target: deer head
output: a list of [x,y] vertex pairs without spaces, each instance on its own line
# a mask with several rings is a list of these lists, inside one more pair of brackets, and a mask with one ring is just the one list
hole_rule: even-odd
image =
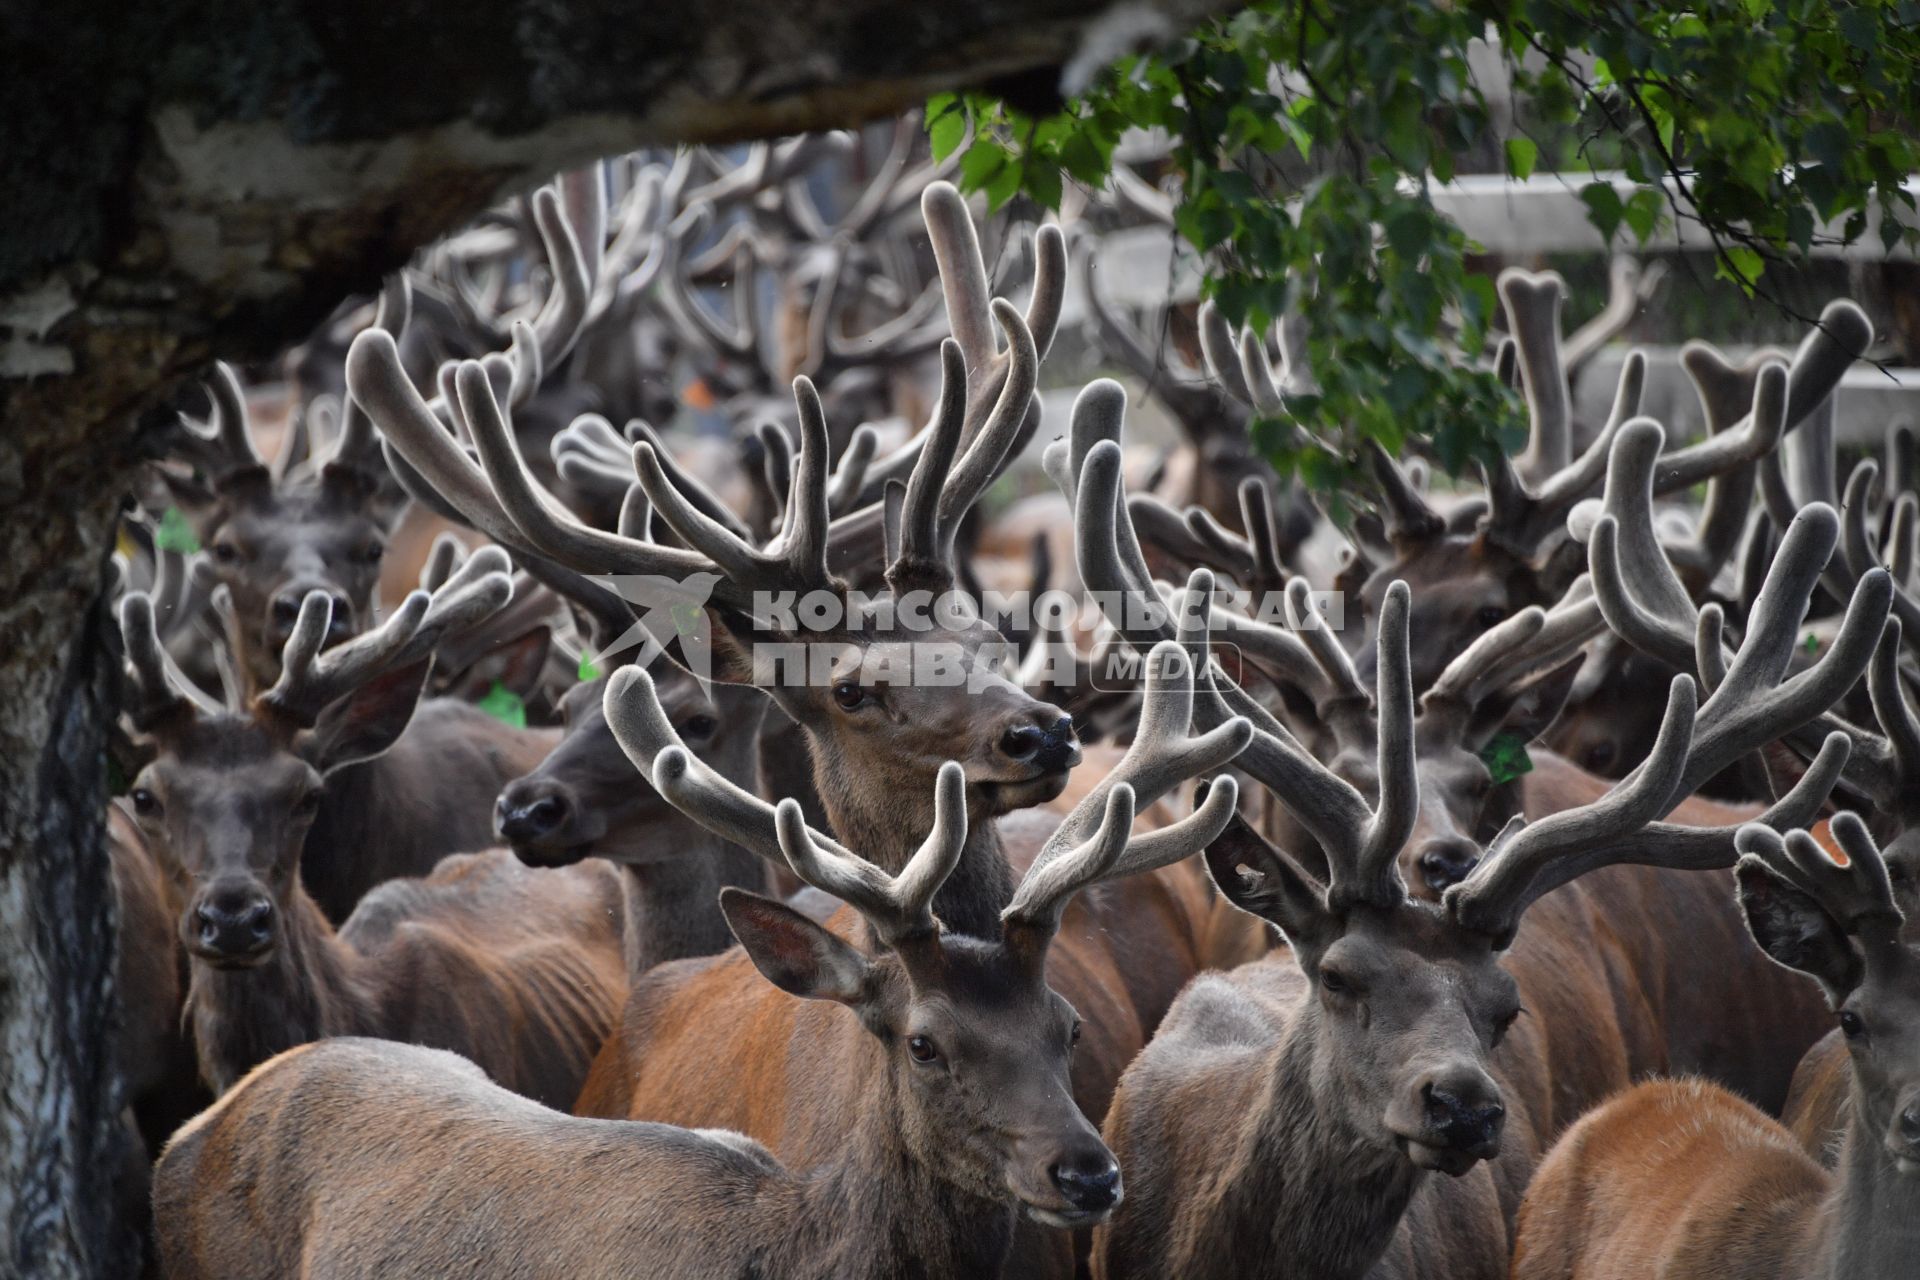
[[281,677],[238,712],[210,700],[177,673],[158,642],[149,598],[133,593],[122,602],[122,629],[135,680],[131,724],[153,753],[129,792],[136,817],[180,890],[185,906],[178,931],[188,953],[218,967],[245,967],[266,962],[278,944],[278,923],[297,888],[300,854],[330,773],[385,752],[410,722],[440,637],[471,625],[505,605],[511,590],[504,553],[485,548],[434,593],[415,592],[377,629],[329,648],[331,600],[323,591],[307,596],[283,651]]
[[1046,957],[1070,899],[1094,883],[1164,866],[1200,850],[1226,827],[1238,795],[1232,778],[1218,780],[1196,813],[1158,832],[1130,836],[1134,813],[1189,778],[1217,769],[1244,747],[1250,732],[1244,721],[1231,720],[1206,733],[1192,733],[1193,668],[1178,645],[1153,652],[1137,739],[1107,779],[1074,809],[1039,852],[990,937],[949,931],[934,914],[933,901],[967,845],[968,779],[959,762],[938,769],[930,834],[894,875],[805,824],[798,803],[784,799],[776,808],[728,782],[680,743],[652,680],[638,667],[620,671],[608,688],[605,713],[617,739],[662,795],[696,821],[854,907],[867,925],[864,945],[845,940],[784,905],[735,888],[722,892],[723,911],[746,953],[769,981],[792,994],[846,1004],[881,1044],[889,1098],[896,1099],[907,1144],[951,1180],[985,1198],[1011,1194],[1040,1222],[1065,1228],[1103,1221],[1121,1198],[1120,1170],[1071,1100],[1068,1071],[1078,1021],[1070,1005],[1046,984]]
[[1896,902],[1885,860],[1858,816],[1845,811],[1833,817],[1830,830],[1840,850],[1838,859],[1802,829],[1780,833],[1764,825],[1743,826],[1737,839],[1742,856],[1736,871],[1740,902],[1755,940],[1773,961],[1816,979],[1834,1009],[1853,1065],[1853,1141],[1857,1149],[1881,1148],[1899,1175],[1920,1178],[1920,956],[1900,939],[1905,917]]
[[[1407,479],[1397,462],[1376,447],[1368,451],[1380,498],[1379,544],[1367,550],[1372,565],[1359,586],[1356,663],[1363,681],[1372,681],[1366,640],[1387,584],[1402,578],[1415,588],[1415,680],[1421,690],[1476,636],[1523,607],[1556,600],[1581,569],[1579,550],[1564,534],[1568,514],[1602,482],[1614,437],[1636,413],[1645,369],[1642,358],[1628,356],[1608,421],[1592,444],[1574,459],[1558,318],[1564,285],[1557,275],[1534,276],[1509,270],[1498,281],[1510,318],[1530,419],[1529,444],[1517,460],[1487,463],[1487,499],[1442,518]],[[1826,396],[1872,336],[1864,314],[1849,302],[1834,302],[1794,358],[1781,415],[1754,414],[1709,439],[1661,457],[1655,495],[1669,494],[1717,477],[1744,474],[1751,485],[1751,469]],[[1730,498],[1715,504],[1726,519],[1736,518],[1740,504]]]
[[[1056,796],[1078,754],[1070,719],[1024,690],[998,660],[1002,642],[990,625],[964,610],[937,607],[955,584],[954,543],[960,521],[997,474],[1031,413],[1040,350],[1057,320],[1064,265],[1057,232],[1039,234],[1040,283],[1026,318],[1001,299],[987,305],[985,277],[971,223],[952,189],[936,183],[923,202],[938,246],[957,340],[942,345],[943,386],[934,421],[908,448],[910,467],[893,457],[862,468],[863,487],[884,479],[885,501],[832,520],[826,421],[810,380],[794,381],[801,435],[778,533],[761,546],[707,494],[675,482],[670,461],[644,438],[630,450],[639,491],[682,546],[592,528],[571,517],[529,474],[483,369],[464,365],[454,378],[458,411],[480,455],[475,467],[400,374],[391,340],[375,331],[361,337],[349,358],[349,383],[410,469],[465,519],[498,541],[583,574],[621,574],[711,585],[695,629],[711,660],[704,676],[764,691],[807,731],[835,829],[878,850],[905,824],[930,822],[924,783],[946,759],[959,758],[975,821]],[[810,622],[812,603],[847,600],[831,564],[883,557],[887,590],[879,608],[841,608],[829,621]],[[994,348],[992,324],[1006,336],[1006,350]],[[796,603],[791,615],[769,603]]]

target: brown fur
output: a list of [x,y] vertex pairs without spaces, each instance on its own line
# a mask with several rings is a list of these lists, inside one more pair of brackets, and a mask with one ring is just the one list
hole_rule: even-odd
[[307,1041],[342,1035],[372,1036],[451,1050],[477,1063],[500,1085],[550,1105],[566,1105],[577,1092],[593,1055],[612,1028],[625,988],[623,891],[617,872],[602,861],[548,871],[528,869],[504,850],[449,856],[428,878],[390,881],[369,895],[337,934],[297,885],[283,912],[283,937],[267,960],[250,968],[222,968],[194,959],[190,1013],[204,1078],[222,1091],[266,1058]]

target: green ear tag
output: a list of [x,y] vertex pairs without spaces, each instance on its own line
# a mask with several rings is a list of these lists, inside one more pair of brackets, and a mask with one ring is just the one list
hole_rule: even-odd
[[1495,784],[1504,784],[1532,771],[1534,766],[1527,749],[1527,740],[1519,734],[1510,732],[1496,734],[1480,753],[1480,758],[1488,769]]
[[155,549],[191,555],[201,551],[200,543],[190,523],[177,506],[169,506],[163,514],[154,535]]
[[577,667],[577,679],[581,682],[590,682],[599,678],[601,674],[600,670],[594,663],[589,655],[582,653]]
[[1810,631],[1805,638],[1804,646],[1808,655],[1818,655],[1820,646],[1819,639],[1816,633]]
[[510,727],[522,729],[526,728],[526,714],[524,701],[500,681],[495,681],[489,691],[477,704],[482,711]]

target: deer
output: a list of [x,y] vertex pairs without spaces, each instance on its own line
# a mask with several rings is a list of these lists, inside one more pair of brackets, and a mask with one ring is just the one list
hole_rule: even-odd
[[1832,1007],[1849,1062],[1843,1133],[1835,1168],[1825,1169],[1778,1123],[1728,1091],[1691,1079],[1644,1083],[1592,1112],[1562,1136],[1541,1164],[1517,1220],[1512,1275],[1518,1280],[1560,1276],[1827,1277],[1867,1280],[1910,1275],[1920,1246],[1920,974],[1880,849],[1857,814],[1842,811],[1831,819],[1832,853],[1807,831],[1756,824],[1740,828],[1736,896],[1754,937],[1772,962],[1813,980]]
[[[940,259],[955,338],[941,348],[943,384],[932,427],[909,447],[906,483],[888,458],[866,469],[865,486],[881,481],[889,501],[829,520],[826,422],[810,380],[794,382],[801,436],[780,535],[758,548],[674,482],[650,441],[632,446],[633,467],[652,512],[686,545],[672,548],[592,528],[571,517],[532,481],[482,370],[463,366],[454,381],[479,464],[467,457],[398,374],[389,337],[369,330],[348,357],[349,384],[406,465],[492,538],[558,561],[578,573],[620,573],[699,582],[710,592],[701,613],[714,681],[759,687],[807,736],[817,788],[833,831],[897,865],[925,817],[901,799],[924,793],[926,776],[964,743],[975,839],[944,892],[940,916],[957,931],[988,931],[1011,890],[1011,876],[1044,838],[1046,820],[991,821],[1057,796],[1079,754],[1070,717],[1028,693],[994,665],[1003,644],[985,622],[936,616],[923,632],[903,616],[847,617],[841,627],[809,626],[755,609],[755,600],[820,592],[839,598],[835,565],[884,563],[889,601],[936,600],[953,587],[957,526],[1002,465],[1028,414],[1043,338],[1051,340],[1063,287],[1064,253],[1055,230],[1037,234],[1040,283],[1025,317],[1002,299],[990,300],[969,214],[952,187],[935,183],[921,201]],[[1197,964],[1209,893],[1191,868],[1174,868],[1116,886],[1071,917],[1061,952],[1079,957],[1076,981],[1107,984],[1107,994],[1072,986],[1070,998],[1111,1002],[1114,1052],[1083,1055],[1081,1101],[1096,1114],[1140,1024],[1150,1026]],[[644,1053],[630,1041],[643,996],[635,994],[627,1024],[607,1047],[587,1093],[593,1106],[631,1115],[646,1103],[633,1072],[656,1071],[664,1089],[675,1082],[657,1035]],[[822,680],[785,678],[772,657],[797,645],[834,661]],[[952,658],[965,684],[939,684],[907,679],[915,649]],[[687,1052],[709,1063],[696,1038],[715,1033],[711,1023],[677,1021],[646,1016],[687,1036]],[[730,971],[748,999],[764,999],[737,962]],[[738,1106],[738,1098],[720,1089],[700,1098],[701,1105]],[[1008,341],[999,351],[991,330],[997,325]],[[1101,926],[1081,914],[1098,906]]]
[[[509,1087],[560,1105],[571,1101],[625,994],[623,886],[611,866],[598,862],[554,872],[531,871],[505,850],[449,857],[424,878],[393,879],[363,898],[337,932],[302,883],[299,866],[334,778],[391,747],[411,718],[439,638],[501,608],[510,589],[502,552],[483,549],[434,593],[416,592],[374,630],[328,649],[330,600],[324,591],[310,594],[283,653],[281,677],[239,713],[211,703],[174,675],[156,636],[149,599],[136,592],[122,600],[122,629],[136,692],[129,719],[154,753],[128,792],[134,816],[181,905],[176,928],[191,971],[185,1006],[202,1080],[218,1094],[277,1051],[332,1034],[384,1035],[461,1050]],[[457,763],[443,751],[438,769]]]
[[[1575,888],[1621,863],[1680,870],[1730,863],[1733,828],[1691,829],[1659,821],[1691,779],[1778,709],[1752,701],[1769,677],[1750,669],[1702,705],[1690,676],[1675,678],[1658,748],[1637,772],[1591,803],[1533,823],[1513,822],[1468,876],[1437,905],[1409,897],[1399,871],[1401,848],[1416,820],[1415,705],[1408,648],[1410,593],[1403,583],[1389,592],[1378,633],[1378,800],[1369,802],[1305,751],[1259,727],[1235,766],[1273,792],[1313,833],[1326,869],[1311,869],[1240,821],[1207,851],[1207,867],[1225,898],[1282,931],[1290,948],[1228,973],[1196,978],[1124,1077],[1102,1131],[1129,1175],[1129,1200],[1094,1237],[1095,1275],[1504,1276],[1508,1221],[1532,1163],[1570,1110],[1623,1086],[1632,1076],[1622,1042],[1634,1033],[1582,980],[1596,970],[1568,927],[1592,920]],[[1210,663],[1210,572],[1197,570],[1169,612],[1199,671]],[[1818,811],[1846,749],[1837,739],[1823,767],[1778,806],[1794,816]],[[1105,475],[1119,455],[1106,440],[1093,449],[1079,487],[1108,518],[1118,508]],[[1215,670],[1215,706],[1196,726],[1238,701]]]
[[[1547,930],[1568,953],[1540,961],[1547,974],[1580,974],[1587,1002],[1566,1009],[1567,1026],[1592,1027],[1600,1008],[1612,1011],[1619,1061],[1643,1072],[1678,1064],[1714,1073],[1778,1107],[1801,1052],[1818,1034],[1816,1014],[1789,983],[1757,1000],[1747,996],[1744,931],[1700,877],[1621,870],[1607,872],[1557,895],[1554,910],[1567,916]],[[1888,606],[1890,583],[1882,570],[1861,577],[1838,640],[1815,665],[1782,680],[1805,604],[1839,539],[1839,520],[1829,508],[1813,507],[1796,519],[1793,546],[1775,557],[1766,601],[1742,646],[1743,670],[1768,695],[1742,711],[1732,693],[1713,705],[1715,719],[1728,718],[1695,763],[1675,804],[1713,774],[1821,716],[1858,678],[1871,657]],[[1127,396],[1117,384],[1096,382],[1081,393],[1068,439],[1049,445],[1044,464],[1074,505],[1082,577],[1100,600],[1126,601],[1130,618],[1109,618],[1137,650],[1175,635],[1161,600],[1131,521],[1119,464]],[[1447,682],[1428,691],[1419,716],[1426,741],[1416,734],[1414,772],[1422,787],[1414,823],[1432,830],[1447,818],[1436,809],[1470,767],[1483,779],[1486,769],[1453,738],[1482,700],[1499,706],[1508,677],[1555,662],[1590,627],[1594,602],[1577,598],[1548,617],[1528,610],[1490,633],[1451,666]],[[1323,766],[1351,794],[1379,795],[1377,694],[1344,674],[1324,624],[1293,633],[1219,615],[1222,634],[1256,662],[1287,668],[1307,687],[1345,687],[1347,706],[1327,709],[1354,722],[1353,742],[1369,742],[1377,756],[1364,770],[1352,752],[1345,773]],[[1223,707],[1252,719],[1261,734],[1235,767],[1248,776],[1282,748],[1319,756],[1242,687],[1216,673]],[[1597,800],[1607,786],[1568,767],[1558,773],[1567,786],[1542,789],[1539,817]],[[1720,986],[1704,982],[1669,939],[1683,928],[1704,954],[1723,955]],[[1753,815],[1711,808],[1661,816],[1725,826]],[[1424,865],[1425,837],[1416,845],[1412,830],[1399,846],[1405,883]],[[1288,836],[1294,856],[1312,859],[1319,839],[1311,830]],[[1830,768],[1832,747],[1822,740],[1822,769]],[[1284,790],[1269,782],[1267,789],[1287,808]],[[1583,1057],[1604,1055],[1576,1055],[1566,1069],[1584,1071]],[[1527,816],[1524,809],[1507,817],[1505,831]]]
[[[1479,634],[1527,605],[1552,603],[1580,571],[1580,548],[1564,534],[1566,517],[1601,484],[1614,435],[1635,415],[1645,361],[1628,356],[1608,421],[1590,446],[1573,458],[1558,321],[1563,285],[1559,277],[1508,270],[1497,282],[1510,318],[1529,412],[1530,439],[1520,457],[1487,463],[1487,504],[1441,516],[1416,489],[1396,462],[1376,447],[1366,451],[1380,498],[1381,534],[1344,576],[1350,644],[1363,680],[1370,681],[1368,635],[1386,584],[1402,577],[1415,587],[1420,613],[1414,618],[1416,687],[1423,689]],[[1656,496],[1671,494],[1755,464],[1814,410],[1872,338],[1866,315],[1848,301],[1830,303],[1792,361],[1780,434],[1751,415],[1734,427],[1665,456],[1657,472]],[[1715,505],[1739,513],[1744,505],[1730,500]]]
[[[458,1056],[397,1043],[343,1038],[291,1050],[262,1065],[171,1141],[156,1170],[156,1214],[169,1275],[207,1280],[299,1274],[315,1268],[337,1276],[428,1277],[482,1264],[493,1274],[734,1276],[754,1272],[792,1277],[1000,1275],[1021,1218],[1054,1228],[1091,1227],[1123,1200],[1122,1170],[1073,1100],[1067,1079],[1082,1021],[1048,979],[1048,958],[1070,900],[1093,886],[1192,856],[1220,834],[1237,800],[1232,779],[1216,781],[1205,803],[1177,825],[1135,837],[1131,820],[1141,799],[1217,765],[1246,740],[1235,726],[1195,738],[1186,731],[1193,675],[1178,647],[1167,646],[1146,697],[1153,710],[1127,762],[1056,829],[1021,880],[991,937],[949,929],[937,910],[940,890],[966,857],[970,816],[964,765],[948,761],[937,773],[930,830],[897,873],[810,828],[790,797],[774,807],[731,786],[679,746],[654,758],[654,786],[703,824],[750,828],[755,849],[775,848],[800,880],[845,902],[835,929],[744,888],[722,890],[720,908],[758,975],[810,1019],[816,1010],[832,1022],[833,1063],[793,1105],[834,1118],[843,1135],[829,1156],[803,1171],[739,1132],[565,1116],[507,1092]],[[606,691],[610,719],[648,701],[645,670],[624,668]],[[382,1152],[378,1204],[363,1200],[369,1151]],[[759,1033],[780,1038],[785,1019]]]

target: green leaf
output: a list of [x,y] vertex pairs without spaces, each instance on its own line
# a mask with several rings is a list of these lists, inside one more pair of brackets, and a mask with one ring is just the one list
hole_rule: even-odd
[[1495,735],[1481,751],[1480,758],[1488,770],[1495,785],[1508,783],[1532,771],[1534,766],[1527,749],[1527,738],[1516,732],[1506,731]]
[[1006,149],[992,139],[976,135],[974,141],[962,158],[960,169],[961,189],[968,192],[981,190],[1009,167],[1010,156]]
[[589,682],[599,679],[602,673],[589,654],[583,652],[580,657],[577,668],[577,678],[581,683]]
[[1664,213],[1663,194],[1659,188],[1641,187],[1630,196],[1623,209],[1623,218],[1641,244],[1645,244],[1652,236],[1657,228]]
[[1525,181],[1534,172],[1538,154],[1538,147],[1531,139],[1520,137],[1506,139],[1505,148],[1508,172],[1517,178]]
[[487,693],[477,704],[478,708],[486,714],[513,728],[525,728],[527,721],[524,701],[501,682],[496,680]]
[[953,111],[937,117],[930,116],[927,129],[934,161],[945,160],[966,136],[967,118],[963,112]]
[[1723,249],[1716,262],[1716,278],[1729,279],[1738,285],[1746,295],[1751,296],[1765,266],[1764,258],[1756,251],[1743,245],[1729,245]]
[[1410,261],[1418,259],[1427,251],[1431,235],[1431,218],[1425,210],[1417,206],[1407,206],[1387,217],[1384,227],[1389,246],[1402,257]]
[[1603,239],[1610,245],[1614,238],[1624,214],[1624,207],[1617,192],[1610,183],[1595,181],[1582,188],[1579,194],[1588,211],[1589,222],[1599,231]]
[[163,514],[154,534],[154,543],[157,550],[189,555],[197,554],[201,548],[197,535],[184,513],[176,506],[169,506]]

